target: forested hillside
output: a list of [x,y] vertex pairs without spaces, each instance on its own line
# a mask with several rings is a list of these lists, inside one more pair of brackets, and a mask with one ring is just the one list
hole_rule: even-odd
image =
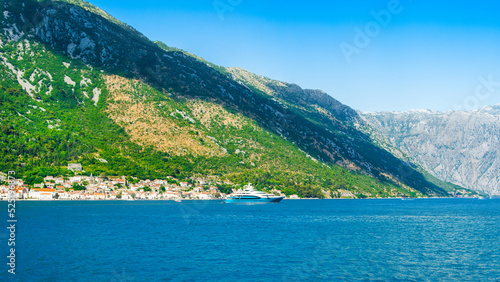
[[374,140],[357,129],[360,121],[353,110],[329,97],[325,93],[286,86],[282,90],[269,92],[244,79],[231,69],[222,68],[180,50],[152,42],[133,29],[87,3],[79,0],[64,1],[2,0],[3,14],[0,48],[1,104],[1,156],[0,171],[14,170],[29,183],[36,183],[45,175],[70,174],[65,168],[68,162],[81,162],[86,174],[128,175],[143,178],[160,178],[170,175],[178,177],[205,176],[221,183],[256,183],[258,188],[274,187],[303,196],[330,197],[348,196],[369,197],[447,195],[440,182],[431,183],[422,173],[376,144]]

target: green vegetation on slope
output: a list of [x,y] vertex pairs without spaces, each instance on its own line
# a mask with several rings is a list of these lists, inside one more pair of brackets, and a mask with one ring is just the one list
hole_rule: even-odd
[[[191,123],[178,116],[171,116],[170,111],[163,114],[180,128],[189,127],[194,136],[203,134],[216,140],[228,152],[221,157],[194,156],[190,154],[178,156],[130,141],[130,135],[106,114],[105,110],[110,102],[103,73],[78,62],[56,54],[33,42],[25,43],[21,52],[16,42],[0,48],[0,54],[17,69],[24,72],[23,76],[31,85],[39,85],[37,93],[38,100],[32,98],[21,87],[10,69],[1,65],[0,100],[2,126],[0,134],[1,154],[0,171],[14,170],[29,183],[37,183],[46,175],[73,174],[65,168],[69,162],[81,162],[86,174],[129,175],[141,178],[157,178],[169,175],[184,178],[194,175],[216,175],[221,180],[229,180],[235,183],[253,182],[260,188],[278,188],[289,194],[297,193],[302,196],[325,197],[322,190],[326,190],[328,196],[340,197],[340,191],[351,191],[360,197],[371,196],[391,196],[405,194],[406,190],[389,183],[381,183],[367,176],[354,174],[336,166],[329,167],[310,158],[291,143],[260,127],[252,119],[224,110],[218,118],[212,118],[208,127],[198,120]],[[134,93],[136,100],[132,103],[162,102],[162,108],[177,109],[195,117],[188,105],[188,100],[169,95],[142,84]],[[91,96],[95,88],[101,91],[99,103],[95,104]],[[224,125],[226,118],[238,115],[238,123]],[[69,77],[74,85],[64,81]]]
[[[183,178],[193,175],[211,175],[238,183],[252,181],[261,187],[277,187],[306,196],[389,196],[419,194],[439,195],[445,192],[414,171],[406,178],[398,172],[399,160],[371,143],[369,139],[346,124],[328,119],[318,121],[316,116],[304,113],[301,109],[312,110],[308,105],[285,105],[268,94],[238,83],[223,69],[184,52],[162,46],[164,50],[122,24],[93,14],[66,2],[84,6],[81,1],[44,1],[42,5],[32,0],[26,0],[30,8],[28,12],[17,1],[7,1],[11,6],[8,21],[1,24],[13,31],[27,19],[39,19],[23,26],[23,31],[4,39],[1,54],[5,61],[1,66],[5,92],[2,99],[9,107],[2,111],[2,122],[10,125],[5,131],[6,156],[11,160],[2,164],[1,170],[13,165],[28,178],[39,177],[52,167],[64,167],[69,162],[81,162],[87,173],[117,175],[121,174],[149,178],[171,175]],[[30,140],[42,147],[35,150],[27,150]],[[23,84],[24,92],[16,85]],[[341,168],[339,164],[353,171]]]

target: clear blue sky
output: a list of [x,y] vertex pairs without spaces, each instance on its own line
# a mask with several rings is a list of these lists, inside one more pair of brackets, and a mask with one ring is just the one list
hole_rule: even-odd
[[[500,103],[500,3],[494,0],[486,1],[366,0],[362,1],[348,0],[315,1],[249,0],[89,0],[94,4],[120,20],[134,27],[152,40],[159,40],[170,46],[177,47],[198,55],[216,64],[229,67],[238,67],[275,79],[298,84],[304,88],[321,89],[345,104],[362,111],[425,109],[439,110],[470,109]],[[379,15],[378,22],[372,12]]]

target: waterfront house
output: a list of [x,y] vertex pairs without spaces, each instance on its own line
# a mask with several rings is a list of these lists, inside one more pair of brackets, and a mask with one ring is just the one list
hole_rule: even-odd
[[40,200],[50,200],[52,199],[54,195],[56,190],[55,189],[43,188],[45,189],[40,189]]
[[69,198],[72,200],[76,200],[81,199],[82,196],[80,192],[78,191],[71,191],[73,192],[69,192]]
[[29,190],[28,194],[28,198],[35,199],[39,199],[40,193],[40,189],[42,188],[33,188]]
[[196,199],[204,200],[208,200],[212,198],[209,192],[193,192],[191,196],[191,198]]
[[166,199],[179,199],[181,198],[181,194],[180,192],[168,191],[164,193],[163,192],[163,197]]
[[20,199],[26,199],[28,196],[28,188],[24,187],[19,187],[15,188],[15,198]]
[[5,185],[0,185],[0,197],[2,200],[6,198],[7,196],[8,190],[9,192],[9,187]]
[[109,199],[114,200],[118,198],[116,198],[117,196],[120,192],[118,191],[111,191],[109,195]]
[[130,200],[134,198],[132,196],[133,192],[125,192],[123,193],[122,194],[122,199],[126,200]]
[[156,192],[152,192],[147,195],[147,199],[154,200],[152,199],[157,199],[159,198],[157,193]]
[[55,189],[47,188],[41,188],[37,189],[31,189],[28,193],[28,197],[30,198],[44,200],[51,200],[56,191]]

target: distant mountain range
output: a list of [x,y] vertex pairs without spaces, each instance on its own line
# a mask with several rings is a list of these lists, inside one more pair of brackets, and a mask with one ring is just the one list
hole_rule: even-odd
[[440,112],[424,110],[416,110],[405,112],[388,112],[368,113],[362,114],[367,121],[381,132],[392,145],[400,149],[435,176],[445,181],[451,182],[461,186],[491,194],[500,195],[500,105],[484,107],[473,111],[460,111]]
[[305,90],[296,85],[277,81],[236,68],[227,68],[215,65],[187,52],[148,39],[131,27],[113,18],[100,9],[80,0],[5,0],[1,2],[2,11],[0,41],[0,101],[2,126],[0,134],[1,156],[0,171],[15,170],[30,183],[35,183],[48,174],[69,173],[64,169],[68,162],[81,162],[86,173],[136,176],[142,178],[203,176],[221,184],[254,182],[258,188],[270,187],[307,197],[348,197],[447,196],[450,191],[461,194],[473,193],[461,187],[438,180],[419,166],[409,161],[402,152],[388,142],[354,110],[319,90]]

